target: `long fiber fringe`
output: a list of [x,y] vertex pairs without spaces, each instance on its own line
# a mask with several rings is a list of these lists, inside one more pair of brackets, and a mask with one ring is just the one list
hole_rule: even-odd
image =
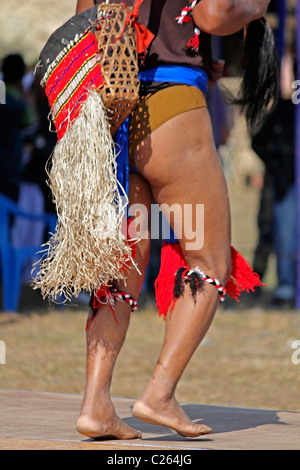
[[117,180],[116,157],[109,124],[101,97],[95,90],[91,90],[87,99],[84,103],[78,117],[68,129],[65,135],[57,144],[53,154],[52,166],[49,176],[49,182],[57,208],[58,220],[56,231],[46,245],[45,253],[39,265],[39,270],[32,287],[40,289],[43,297],[50,297],[53,301],[62,296],[67,300],[79,294],[81,290],[91,292],[100,285],[109,285],[112,279],[118,280],[123,279],[128,266],[132,262],[131,247],[121,233],[121,228],[125,215],[125,208],[128,202],[126,195],[125,204],[120,194],[120,187]]

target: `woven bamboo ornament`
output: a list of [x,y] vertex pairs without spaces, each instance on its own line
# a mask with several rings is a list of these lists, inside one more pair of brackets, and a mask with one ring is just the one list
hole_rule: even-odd
[[124,122],[131,111],[136,104],[139,96],[139,72],[135,30],[129,15],[128,7],[124,3],[116,4],[103,3],[99,5],[98,14],[98,25],[95,34],[98,43],[103,85],[100,90],[104,104],[107,110],[112,133],[113,135],[122,122]]

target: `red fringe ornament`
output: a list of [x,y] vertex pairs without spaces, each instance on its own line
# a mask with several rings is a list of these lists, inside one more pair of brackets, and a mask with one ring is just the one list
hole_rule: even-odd
[[200,42],[199,37],[200,31],[197,29],[195,29],[194,35],[188,42],[186,48],[189,53],[198,51]]
[[156,302],[156,307],[159,311],[159,315],[165,317],[169,309],[173,310],[176,302],[174,298],[174,292],[173,294],[176,273],[179,268],[185,266],[185,261],[179,243],[170,243],[164,242],[162,246],[161,255],[161,262],[159,274],[155,282]]
[[113,286],[102,286],[93,293],[91,297],[90,304],[90,308],[86,326],[86,331],[91,323],[95,317],[99,308],[104,305],[109,305],[113,314],[113,316],[117,324],[119,323],[116,317],[115,312],[116,301],[120,301],[125,302],[130,306],[132,312],[136,311],[138,307],[137,301],[129,294],[125,292],[121,291],[116,287],[112,285]]
[[226,293],[237,301],[239,301],[238,297],[239,297],[242,292],[254,291],[255,288],[261,286],[266,286],[262,283],[258,274],[254,272],[250,265],[243,257],[240,253],[236,251],[234,247],[231,247],[232,269],[231,276],[225,287]]
[[[155,283],[156,307],[159,311],[159,315],[165,318],[169,309],[171,311],[174,309],[177,299],[174,298],[174,289],[176,274],[179,268],[191,269],[186,264],[182,251],[178,242],[172,243],[164,242],[161,251],[161,264],[159,273]],[[237,301],[242,292],[254,291],[255,288],[263,285],[257,273],[255,273],[246,260],[231,246],[232,268],[231,276],[225,287],[226,294],[233,298]]]

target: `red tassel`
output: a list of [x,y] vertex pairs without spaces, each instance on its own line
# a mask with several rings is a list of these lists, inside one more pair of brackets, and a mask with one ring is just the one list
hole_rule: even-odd
[[239,301],[238,297],[240,296],[243,291],[249,292],[250,291],[254,291],[255,287],[264,286],[261,281],[259,275],[253,271],[249,264],[243,257],[243,256],[232,247],[231,246],[232,269],[231,276],[225,287],[226,293],[237,301]]
[[98,308],[105,304],[109,304],[110,307],[112,311],[115,321],[118,323],[117,319],[115,315],[114,303],[114,299],[109,287],[107,286],[101,286],[93,295],[91,299],[90,308],[91,306],[89,313],[86,325],[85,331],[87,331],[91,323],[95,317],[97,312]]
[[195,32],[194,36],[188,41],[187,45],[187,49],[195,51],[197,51],[199,47],[199,35]]
[[[159,273],[155,283],[156,308],[159,310],[159,315],[165,318],[169,309],[172,311],[176,303],[174,296],[175,274],[179,268],[185,267],[190,268],[186,265],[184,257],[178,242],[174,243],[170,243],[164,242],[161,251],[161,264]],[[232,268],[231,276],[225,287],[226,293],[237,301],[242,292],[254,291],[255,287],[264,286],[261,281],[259,275],[255,273],[243,256],[231,246]]]
[[93,298],[92,308],[94,312],[104,304],[108,304],[110,307],[114,317],[115,320],[117,324],[119,322],[118,321],[115,315],[115,300],[113,295],[108,286],[101,286],[95,293],[93,297]]
[[185,261],[179,244],[178,242],[172,243],[163,242],[161,253],[161,261],[160,270],[157,278],[155,284],[156,307],[159,311],[159,315],[165,317],[169,308],[173,309],[175,305],[174,295],[173,290],[174,290],[175,276],[177,270],[185,265]]

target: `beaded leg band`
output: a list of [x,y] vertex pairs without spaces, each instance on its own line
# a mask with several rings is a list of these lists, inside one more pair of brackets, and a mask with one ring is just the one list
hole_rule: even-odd
[[90,302],[90,309],[87,321],[86,330],[96,315],[99,308],[104,305],[109,305],[113,313],[114,319],[118,323],[117,319],[115,315],[115,309],[116,301],[120,301],[125,302],[131,306],[131,312],[136,311],[138,307],[137,302],[131,295],[121,291],[115,286],[102,286],[96,291],[92,294]]
[[197,292],[202,292],[204,288],[204,283],[206,282],[216,287],[219,293],[220,297],[220,302],[224,302],[226,292],[225,290],[218,280],[209,276],[205,274],[197,267],[194,269],[190,269],[186,267],[182,267],[177,270],[175,275],[174,292],[174,300],[177,300],[183,293],[186,284],[188,283],[190,286],[191,293],[195,301]]

